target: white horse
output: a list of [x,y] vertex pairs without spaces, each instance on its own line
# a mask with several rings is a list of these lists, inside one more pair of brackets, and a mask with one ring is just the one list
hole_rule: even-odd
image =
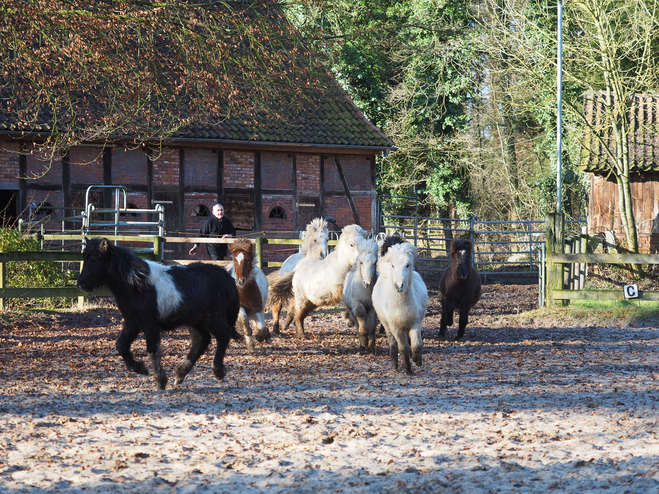
[[248,351],[253,352],[252,330],[251,326],[252,322],[257,327],[256,340],[270,342],[271,338],[265,322],[264,311],[268,296],[268,283],[265,275],[255,262],[255,256],[254,245],[247,239],[240,238],[228,245],[233,257],[233,262],[226,266],[226,270],[230,273],[236,283],[238,290],[240,302],[240,310],[238,316],[237,323],[242,326]]
[[[284,262],[280,268],[279,273],[279,278],[288,273],[292,273],[302,260],[309,260],[324,259],[328,254],[328,242],[329,238],[328,225],[326,220],[321,218],[314,218],[306,227],[302,252],[291,255]],[[273,335],[280,335],[279,321],[283,302],[282,300],[272,300],[270,306],[273,317]]]
[[390,349],[390,358],[394,369],[398,370],[398,354],[400,349],[406,374],[411,375],[410,353],[417,366],[421,366],[422,361],[421,354],[423,346],[421,323],[425,315],[428,299],[427,288],[420,275],[414,269],[417,250],[414,246],[398,237],[388,237],[383,244],[378,262],[379,275],[373,290],[373,305],[378,317],[385,329]]
[[282,302],[294,295],[294,309],[289,311],[284,329],[294,320],[296,325],[296,337],[301,338],[305,337],[303,322],[307,315],[318,307],[340,304],[342,301],[343,283],[348,272],[360,253],[366,249],[365,231],[359,225],[349,225],[342,229],[342,234],[335,248],[328,256],[321,260],[304,260],[298,264],[295,271],[279,277],[271,286],[271,305],[280,301]]
[[361,252],[349,272],[344,283],[342,299],[347,311],[346,315],[353,325],[357,327],[360,341],[359,352],[376,354],[375,341],[375,333],[378,320],[372,302],[372,292],[377,276],[378,244],[373,240],[367,240],[366,246],[367,250]]

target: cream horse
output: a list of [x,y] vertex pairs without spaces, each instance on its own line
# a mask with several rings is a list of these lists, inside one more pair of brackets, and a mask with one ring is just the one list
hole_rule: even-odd
[[383,244],[378,262],[378,278],[373,289],[372,300],[378,317],[385,329],[390,349],[390,358],[394,369],[398,370],[398,357],[399,349],[402,356],[405,372],[411,376],[410,352],[413,361],[420,367],[422,362],[421,354],[423,345],[421,324],[426,312],[428,300],[427,288],[420,275],[414,268],[417,251],[413,245],[397,237],[388,237]]
[[[304,241],[302,248],[302,252],[291,255],[285,260],[280,269],[279,274],[279,278],[289,273],[294,272],[298,264],[303,260],[307,260],[324,259],[328,254],[328,244],[329,238],[328,225],[326,220],[321,218],[314,218],[306,227]],[[283,300],[279,299],[272,299],[270,303],[270,307],[273,317],[273,328],[272,335],[280,336],[280,316]],[[289,312],[293,309],[290,307]]]
[[271,287],[271,299],[272,303],[281,299],[282,303],[293,295],[294,299],[293,310],[289,311],[283,330],[294,320],[296,325],[296,335],[299,339],[305,337],[303,322],[307,315],[318,307],[341,304],[342,300],[343,285],[346,275],[361,252],[367,249],[366,231],[358,225],[349,225],[342,229],[342,234],[335,248],[328,256],[321,260],[303,260],[297,266],[294,272],[286,274],[275,281]]

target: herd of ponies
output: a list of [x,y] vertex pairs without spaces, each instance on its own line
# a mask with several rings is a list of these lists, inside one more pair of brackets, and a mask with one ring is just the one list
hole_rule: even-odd
[[[87,293],[103,285],[110,290],[123,317],[123,326],[116,341],[116,347],[128,370],[145,375],[150,374],[145,363],[134,358],[130,347],[139,334],[143,332],[157,387],[164,390],[169,379],[161,363],[161,336],[163,332],[186,326],[192,339],[189,353],[175,370],[175,382],[180,385],[214,338],[217,344],[212,370],[220,382],[226,375],[224,359],[230,340],[244,341],[249,352],[254,352],[255,341],[268,343],[294,323],[297,338],[305,338],[304,319],[318,307],[344,305],[348,325],[357,328],[360,353],[376,354],[376,329],[380,323],[387,337],[391,363],[394,370],[398,369],[400,353],[405,373],[413,375],[411,361],[422,366],[422,325],[428,302],[428,289],[415,267],[417,248],[396,234],[375,242],[359,225],[349,225],[343,228],[336,246],[330,252],[327,220],[316,218],[307,226],[301,252],[287,258],[271,284],[256,263],[254,244],[246,239],[237,239],[229,246],[233,259],[225,268],[212,264],[199,262],[186,265],[169,265],[143,260],[129,250],[102,238],[87,239],[83,254],[83,268],[77,280],[78,287]],[[478,300],[481,292],[480,278],[472,263],[472,243],[468,240],[453,240],[450,251],[451,264],[442,275],[439,283],[442,311],[439,334],[443,336],[447,326],[453,325],[453,312],[459,310],[458,339],[464,335],[469,311]],[[266,325],[264,311],[269,306],[272,313],[272,334]],[[284,306],[287,310],[285,321],[279,321]]]

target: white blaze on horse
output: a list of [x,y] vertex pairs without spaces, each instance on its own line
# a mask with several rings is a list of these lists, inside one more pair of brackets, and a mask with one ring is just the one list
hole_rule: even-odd
[[250,352],[254,351],[251,325],[255,324],[257,331],[256,340],[270,342],[271,336],[265,323],[264,310],[268,295],[268,284],[265,274],[256,264],[254,244],[246,239],[238,239],[228,245],[233,257],[233,262],[225,267],[235,281],[239,292],[240,310],[237,323],[243,328],[247,347]]
[[[294,272],[298,264],[303,261],[324,259],[328,254],[328,244],[329,238],[328,225],[326,220],[321,218],[314,218],[306,227],[302,252],[291,255],[285,260],[280,269],[279,274],[279,278],[289,273]],[[273,335],[280,335],[280,314],[284,300],[278,299],[273,299],[270,304],[270,308],[273,316]],[[294,309],[291,305],[289,312]]]
[[375,342],[377,317],[372,301],[372,293],[377,277],[378,244],[373,240],[366,240],[366,250],[361,252],[349,272],[344,283],[342,299],[347,311],[347,316],[353,325],[357,327],[359,336],[359,352],[376,354]]
[[385,329],[390,349],[390,357],[393,368],[398,370],[398,354],[400,350],[406,374],[413,374],[409,356],[419,367],[422,363],[421,355],[423,346],[421,323],[425,316],[428,299],[427,288],[420,275],[414,268],[417,252],[416,247],[398,237],[387,237],[382,245],[380,257],[378,261],[378,278],[373,289],[372,300],[378,317]]
[[307,315],[318,307],[341,304],[344,280],[348,272],[360,253],[366,249],[366,232],[358,225],[349,225],[342,229],[342,234],[335,248],[328,256],[321,260],[304,260],[299,263],[294,272],[285,274],[276,280],[271,287],[271,304],[278,302],[282,303],[294,296],[294,305],[288,316],[283,328],[286,329],[293,319],[296,325],[296,336],[301,339],[305,336],[303,322]]

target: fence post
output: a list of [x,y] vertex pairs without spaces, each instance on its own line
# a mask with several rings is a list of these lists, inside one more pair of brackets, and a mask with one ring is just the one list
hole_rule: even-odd
[[154,238],[153,246],[154,244],[153,250],[154,248],[154,260],[157,261],[162,261],[163,259],[163,238],[162,236],[158,236]]
[[255,242],[257,261],[257,265],[261,270],[263,267],[263,240],[264,240],[262,236],[258,236],[260,237],[256,237]]
[[561,213],[549,213],[546,220],[546,289],[547,305],[565,305],[560,301],[555,300],[553,296],[553,290],[563,290],[563,265],[554,262],[554,253],[563,253],[565,240],[564,235],[564,215]]
[[[4,262],[0,262],[0,289],[4,289],[5,287],[5,269],[6,264]],[[0,311],[4,311],[5,309],[5,300],[4,298],[0,298]]]

